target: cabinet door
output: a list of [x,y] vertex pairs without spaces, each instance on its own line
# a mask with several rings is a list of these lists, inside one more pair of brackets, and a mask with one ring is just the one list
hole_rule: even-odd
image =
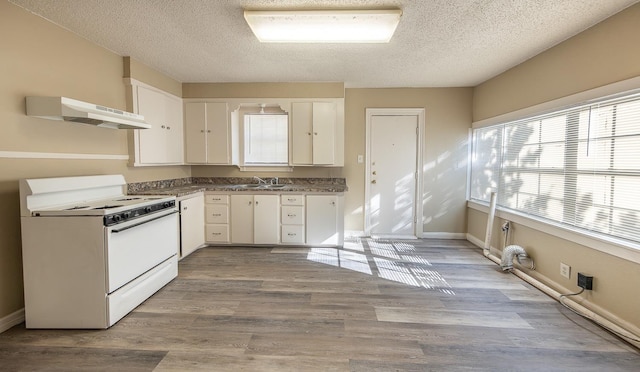
[[144,116],[146,121],[153,127],[149,129],[138,130],[138,140],[139,162],[143,164],[182,164],[184,160],[182,99],[145,87],[137,86],[137,111]]
[[256,195],[254,198],[254,244],[278,244],[279,240],[279,195]]
[[142,87],[137,87],[137,101],[138,113],[144,116],[146,122],[153,126],[149,129],[138,130],[139,134],[139,144],[140,162],[147,164],[161,164],[167,162],[167,154],[165,150],[166,142],[166,116],[165,99],[164,95],[156,91]]
[[254,240],[253,234],[254,226],[254,214],[253,195],[231,195],[231,243],[237,243],[252,244]]
[[314,102],[312,111],[313,129],[313,139],[312,150],[313,164],[322,165],[330,165],[335,163],[335,142],[336,120],[336,107],[334,103],[322,102]]
[[338,245],[340,240],[338,230],[338,201],[337,196],[331,195],[308,195],[306,199],[306,230],[307,244],[312,245]]
[[184,163],[184,141],[183,108],[182,100],[176,97],[165,96],[166,120],[165,148],[166,153],[166,163],[175,164],[180,164]]
[[205,240],[204,221],[204,195],[194,197],[180,201],[181,250],[180,257],[185,257],[203,244]]
[[185,132],[186,162],[189,163],[207,163],[206,130],[206,103],[185,103]]
[[230,164],[229,128],[228,111],[227,103],[211,103],[206,103],[206,113],[207,123],[206,132],[207,152],[206,159],[208,164],[219,164],[223,165]]
[[294,102],[292,105],[292,160],[292,164],[297,165],[309,165],[313,163],[312,140],[313,142],[313,104],[310,102]]

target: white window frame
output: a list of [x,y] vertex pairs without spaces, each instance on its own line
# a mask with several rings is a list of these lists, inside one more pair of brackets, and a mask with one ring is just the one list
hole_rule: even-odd
[[[600,234],[547,220],[538,219],[514,210],[497,207],[496,216],[551,235],[640,264],[640,243],[638,243],[608,235]],[[473,123],[472,128],[479,128],[539,115],[545,114],[596,101],[640,93],[640,77],[638,77],[569,96],[556,100]],[[488,203],[470,199],[470,194],[472,178],[469,176],[467,204],[470,209],[488,213]],[[472,152],[470,148],[469,169],[471,175],[471,156]],[[472,131],[470,131],[468,143],[472,143]]]
[[[289,143],[288,114],[270,114],[248,113],[244,115],[243,130],[243,146],[244,162],[245,166],[262,167],[280,167],[288,165],[289,153],[288,145]],[[256,120],[260,117],[278,117],[283,118],[286,122],[284,131],[285,139],[284,137],[285,155],[282,162],[266,162],[248,161],[250,154],[250,146],[249,148],[251,134],[248,125],[255,116]]]

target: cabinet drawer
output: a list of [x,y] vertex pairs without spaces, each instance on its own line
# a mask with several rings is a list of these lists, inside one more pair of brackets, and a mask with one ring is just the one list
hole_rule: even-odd
[[229,199],[229,195],[222,195],[212,194],[214,195],[208,194],[210,195],[205,195],[205,203],[210,204],[228,204]]
[[206,225],[205,227],[206,237],[206,241],[209,242],[225,243],[229,242],[229,230],[228,225],[224,224],[220,224],[218,225]]
[[304,225],[304,208],[301,206],[282,206],[281,209],[281,223],[284,225]]
[[216,224],[214,223],[224,224],[228,223],[229,217],[229,209],[228,205],[220,204],[213,204],[211,205],[206,205],[205,210],[205,220],[207,224]]
[[302,195],[282,195],[281,198],[281,205],[297,205],[301,206],[304,205],[304,196]]
[[281,228],[281,239],[282,243],[293,243],[304,244],[305,241],[304,236],[304,226],[300,225],[282,225]]

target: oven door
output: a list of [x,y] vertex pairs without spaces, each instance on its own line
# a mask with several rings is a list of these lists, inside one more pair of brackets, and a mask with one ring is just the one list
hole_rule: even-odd
[[107,261],[107,293],[111,293],[177,253],[179,249],[179,222],[177,209],[170,209],[105,228],[105,246]]

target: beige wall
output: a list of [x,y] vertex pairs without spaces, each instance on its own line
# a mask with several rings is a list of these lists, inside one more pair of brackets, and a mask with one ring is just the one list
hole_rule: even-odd
[[[190,176],[190,167],[170,167],[135,169],[128,167],[126,160],[85,160],[82,154],[97,154],[122,157],[127,155],[127,131],[102,128],[78,124],[27,117],[25,113],[25,96],[32,95],[64,96],[122,109],[126,107],[123,79],[123,58],[93,44],[5,1],[0,2],[0,203],[3,207],[0,213],[0,319],[23,308],[22,274],[18,184],[20,178],[118,173],[123,174],[129,182]],[[51,159],[61,154],[74,154],[80,159]],[[24,158],[32,155],[37,158]]]
[[182,83],[175,80],[153,69],[130,57],[126,56],[123,59],[124,66],[123,67],[123,77],[128,78],[132,78],[155,87],[178,97],[182,97]]
[[183,97],[186,98],[340,98],[344,97],[344,83],[183,83]]
[[346,230],[364,231],[364,201],[365,164],[357,164],[357,154],[365,154],[366,108],[425,108],[425,126],[423,148],[423,168],[424,172],[422,196],[424,211],[424,232],[466,233],[465,191],[467,168],[467,141],[471,118],[472,88],[396,88],[394,89],[347,89],[345,101],[345,160],[344,175],[347,179],[349,191],[345,199],[345,226]]
[[640,4],[636,4],[581,33],[525,62],[481,84],[474,89],[473,120],[477,121],[538,104],[619,81],[640,76],[640,49],[638,45],[638,35],[640,35]]
[[[640,3],[516,67],[476,87],[474,91],[474,120],[479,120],[503,114],[622,80],[640,76],[640,49],[637,44],[640,33]],[[515,224],[512,243],[523,246],[536,261],[536,271],[531,274],[553,287],[563,290],[576,290],[576,276],[578,271],[594,275],[594,290],[582,296],[590,303],[612,313],[640,328],[640,288],[634,279],[640,275],[640,265],[547,234],[543,232]],[[468,210],[468,233],[483,241],[487,215],[474,210]],[[570,265],[573,273],[570,280],[559,275],[560,261]],[[493,237],[502,237],[497,229]],[[494,239],[494,245],[502,247],[498,240]]]

